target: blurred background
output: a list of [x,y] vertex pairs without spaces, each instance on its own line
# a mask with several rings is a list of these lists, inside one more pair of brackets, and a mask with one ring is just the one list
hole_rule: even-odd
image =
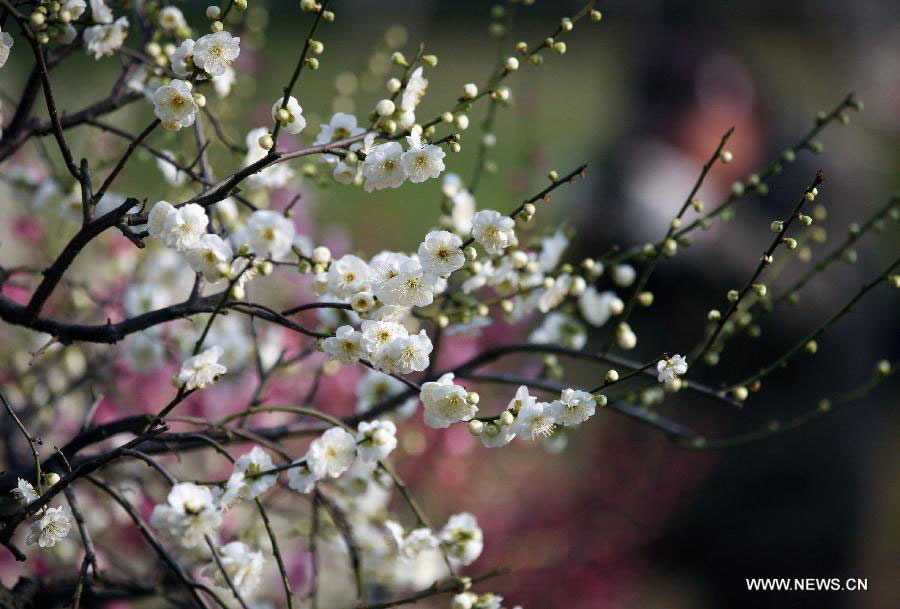
[[[819,168],[827,175],[818,200],[827,241],[810,244],[813,262],[845,237],[849,223],[866,220],[900,185],[900,4],[886,1],[620,1],[601,2],[602,23],[580,22],[568,36],[565,56],[545,53],[542,67],[525,65],[508,79],[514,103],[498,110],[487,171],[475,196],[480,207],[508,209],[546,185],[546,174],[588,164],[587,180],[558,190],[537,216],[543,228],[563,222],[575,231],[570,261],[660,239],[725,130],[734,125],[732,164],[715,166],[699,195],[710,208],[726,197],[732,183],[760,170],[808,131],[818,110],[831,111],[850,91],[865,102],[865,111],[822,131],[822,154],[804,153],[770,182],[769,195],[744,197],[729,222],[716,221],[673,260],[662,260],[649,285],[657,304],[631,317],[640,342],[630,356],[642,362],[663,351],[686,352],[703,334],[706,310],[726,307],[724,292],[744,284],[771,238],[768,223],[787,214]],[[723,452],[693,452],[673,446],[661,434],[606,411],[570,436],[560,455],[515,443],[504,450],[486,450],[463,429],[431,434],[414,418],[402,424],[398,467],[437,522],[462,509],[477,514],[486,534],[485,552],[470,572],[504,564],[515,571],[485,587],[526,608],[893,608],[900,597],[900,394],[895,380],[860,401],[797,431]],[[320,122],[339,110],[365,117],[384,92],[390,42],[412,56],[420,41],[438,58],[419,117],[437,116],[459,95],[464,82],[484,83],[496,62],[498,41],[489,31],[492,3],[477,1],[334,1],[338,20],[319,35],[327,47],[318,72],[305,73],[297,94],[310,126],[287,145],[311,144]],[[801,357],[739,411],[684,395],[664,403],[660,412],[716,436],[749,430],[812,409],[820,398],[838,395],[863,383],[880,359],[897,360],[900,350],[897,292],[881,286],[821,340],[816,357]],[[272,205],[301,193],[297,225],[331,245],[335,253],[414,248],[439,212],[439,181],[369,195],[308,177]],[[759,339],[737,338],[717,367],[705,369],[699,379],[714,385],[742,378],[784,351],[840,307],[896,257],[900,242],[898,222],[888,222],[885,230],[862,238],[855,265],[839,261],[803,292],[800,303],[764,320]],[[269,109],[290,72],[307,27],[293,2],[252,0],[234,94],[227,104],[211,98],[234,141],[268,120]],[[64,108],[75,110],[109,89],[117,73],[117,63],[79,56],[53,75]],[[28,241],[24,206],[7,198],[0,233],[4,266],[59,250],[52,234]],[[506,53],[517,40],[540,41],[582,3],[540,0],[532,7],[517,6]],[[753,577],[867,578],[867,592],[748,592],[744,580]],[[474,172],[486,104],[473,107],[461,152],[444,160],[466,182]],[[162,198],[153,157],[140,153],[118,188],[139,197]],[[26,45],[19,38],[12,57],[0,74],[0,91],[15,100],[30,66]],[[124,146],[116,137],[81,128],[72,132],[74,145],[114,162]],[[4,350],[7,383],[26,373],[15,349],[25,349],[27,336],[3,328],[2,337],[22,343]],[[152,117],[150,105],[138,103],[112,117],[136,132]],[[205,3],[177,2],[197,31]],[[565,378],[590,383],[597,370],[571,363]],[[607,326],[590,335],[588,349],[600,350],[612,329]],[[5,584],[22,574],[4,554],[0,569]],[[210,151],[220,167],[237,166],[221,146]],[[798,261],[781,279],[785,284],[809,267]],[[467,343],[440,361],[447,366],[474,346]],[[154,142],[165,149],[177,136],[158,133]],[[335,414],[348,414],[353,406],[335,398]],[[498,334],[482,337],[483,345],[505,339]],[[490,404],[490,389],[478,388]]]

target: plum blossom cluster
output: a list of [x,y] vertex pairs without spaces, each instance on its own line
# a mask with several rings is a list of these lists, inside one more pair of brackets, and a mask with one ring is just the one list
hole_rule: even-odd
[[[154,506],[149,523],[182,548],[196,550],[210,544],[219,558],[211,561],[203,573],[222,589],[227,587],[222,567],[242,595],[251,595],[260,583],[266,566],[265,554],[240,541],[232,541],[219,547],[217,542],[225,519],[225,514],[243,502],[259,498],[276,484],[280,472],[286,470],[289,487],[301,493],[310,493],[318,483],[348,476],[347,484],[357,485],[361,482],[387,491],[389,483],[378,478],[378,466],[396,447],[396,427],[391,421],[375,420],[360,423],[355,435],[340,427],[331,427],[311,443],[305,456],[285,466],[276,467],[268,453],[257,446],[236,460],[231,474],[225,483],[211,486],[189,482],[176,483],[171,487],[165,503]],[[365,517],[358,526],[372,532],[366,551],[395,562],[401,570],[404,563],[443,553],[456,564],[467,565],[476,560],[483,550],[483,535],[475,517],[467,512],[451,517],[440,531],[421,527],[408,531],[394,519],[379,521]],[[40,531],[49,539],[55,540],[65,536],[61,516],[51,511],[42,522]],[[359,511],[352,517],[361,518]]]
[[[115,296],[52,275],[72,259],[47,269],[31,303],[21,305],[1,293],[3,308],[30,330],[60,327],[63,334],[45,339],[66,345],[65,367],[85,333],[113,343],[122,339],[123,374],[171,377],[178,393],[155,420],[202,429],[165,434],[147,454],[169,481],[149,522],[175,548],[174,557],[193,563],[185,577],[204,577],[245,606],[265,606],[255,598],[277,563],[289,604],[298,599],[275,541],[283,531],[310,541],[309,555],[330,574],[337,554],[371,590],[453,591],[452,609],[501,609],[502,596],[468,590],[456,569],[474,564],[484,549],[484,534],[472,512],[455,513],[441,526],[432,526],[388,461],[396,452],[423,456],[437,431],[461,424],[487,448],[530,443],[558,453],[568,434],[607,405],[607,386],[627,379],[611,369],[598,387],[586,392],[564,378],[563,356],[610,363],[609,349],[634,350],[639,338],[628,322],[635,306],[652,306],[653,294],[643,288],[653,264],[635,269],[634,260],[674,255],[685,240],[674,238],[628,251],[573,261],[569,249],[572,233],[565,224],[534,230],[529,225],[559,187],[582,175],[583,166],[563,178],[552,170],[542,191],[514,208],[475,199],[480,175],[493,169],[493,111],[510,103],[511,89],[501,82],[523,65],[541,65],[543,49],[562,55],[574,19],[565,18],[534,47],[519,42],[483,86],[471,83],[434,118],[421,111],[436,58],[420,49],[408,62],[390,31],[360,73],[346,71],[333,80],[339,94],[327,111],[313,107],[305,79],[325,50],[315,30],[336,18],[327,1],[304,0],[298,4],[314,21],[286,87],[268,88],[258,109],[242,105],[258,60],[266,12],[241,0],[206,8],[210,32],[198,36],[178,7],[156,2],[128,3],[99,0],[42,1],[27,19],[12,9],[12,22],[31,29],[40,45],[61,44],[124,68],[111,96],[81,112],[66,112],[66,123],[107,130],[131,143],[96,198],[89,181],[102,168],[93,159],[65,174],[17,157],[4,167],[4,183],[31,196],[30,212],[79,224],[75,245],[97,227],[148,248],[117,250],[93,277]],[[356,188],[336,188],[342,197],[440,180],[441,201],[433,222],[416,229],[413,249],[361,249],[337,229],[313,242],[308,204],[316,185],[334,189],[333,180]],[[71,534],[73,514],[66,506],[49,507],[53,475],[30,482],[20,476],[13,494],[31,527],[25,543],[50,549]],[[682,354],[625,367],[659,381],[622,400],[651,409],[669,393],[697,388]],[[258,442],[213,481],[199,459],[183,459],[194,475],[169,476],[152,454],[178,451],[181,440],[232,460],[219,443]],[[151,155],[164,180],[164,193],[135,193],[135,199],[157,201],[148,211],[108,188],[134,153]],[[495,105],[485,118],[476,173],[464,179],[452,171],[473,106],[483,99]],[[494,346],[544,357],[522,375],[477,371]],[[153,122],[135,137],[102,117],[134,99]],[[278,510],[272,530],[265,509],[281,481],[310,510]],[[110,319],[66,336],[65,316],[74,311],[79,321],[99,310]],[[516,392],[479,395],[468,382],[518,385]],[[262,117],[256,128],[237,132],[222,120],[237,116]],[[479,349],[469,362],[442,367],[452,348]],[[387,95],[373,104],[353,99],[384,81]],[[268,274],[287,304],[261,299]],[[255,429],[261,418],[276,412],[300,417]],[[0,30],[0,68],[13,48],[12,36]],[[610,344],[600,352],[585,349],[601,327]],[[416,519],[406,523],[391,504],[402,497]],[[292,402],[303,382],[304,406],[273,406],[276,398]],[[362,585],[358,597],[328,606],[367,606]],[[506,344],[498,336],[521,332],[529,344]],[[740,400],[759,382],[748,382],[730,390]],[[40,297],[51,282],[50,292],[69,290],[71,299]],[[67,137],[50,126],[66,158]],[[349,398],[344,419],[336,419],[341,396]],[[600,19],[590,4],[576,18]],[[755,282],[751,293],[765,300],[765,285]],[[789,221],[775,221],[770,228],[781,236]],[[411,418],[421,406],[424,430]],[[779,242],[793,250],[798,241],[786,237]],[[746,181],[761,193],[763,178]],[[742,295],[734,289],[727,298],[736,304]],[[156,317],[172,323],[142,326]],[[0,284],[12,276],[1,268]],[[794,216],[808,226],[812,216]],[[205,588],[188,580],[191,592]]]
[[[67,536],[72,526],[72,512],[68,506],[51,507],[43,506],[38,511],[31,524],[29,533],[26,538],[26,545],[36,545],[42,548],[51,548]],[[41,495],[29,481],[18,477],[16,486],[12,491],[12,495],[19,505],[26,507],[38,500]],[[48,488],[60,480],[59,475],[54,473],[42,475],[41,486]]]

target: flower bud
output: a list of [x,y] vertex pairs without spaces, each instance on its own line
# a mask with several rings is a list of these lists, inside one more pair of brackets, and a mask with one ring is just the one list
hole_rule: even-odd
[[775,233],[781,233],[784,227],[783,221],[779,220],[775,220],[770,225],[770,230]]
[[205,13],[207,18],[211,20],[217,20],[221,13],[221,9],[217,6],[212,5],[207,7]]
[[593,8],[590,12],[590,17],[592,21],[597,22],[601,21],[602,19],[602,15],[601,11],[594,9]]
[[719,155],[719,158],[721,162],[726,164],[731,162],[733,159],[733,155],[731,151],[727,150],[722,150]]
[[314,248],[312,252],[312,259],[314,263],[321,264],[327,264],[331,259],[331,253],[329,249],[325,246],[319,246]]
[[213,33],[218,33],[223,31],[224,29],[224,25],[220,20],[216,20],[211,23],[211,27],[210,28]]
[[809,340],[805,345],[805,350],[809,353],[814,355],[817,351],[818,346],[816,341],[814,340]]
[[484,425],[482,421],[475,419],[473,419],[468,422],[468,429],[471,435],[476,436],[480,436],[484,431]]
[[434,55],[424,55],[421,59],[427,64],[431,67],[435,67],[438,63],[438,58]]
[[478,88],[476,84],[472,83],[468,83],[463,86],[463,97],[466,99],[471,99],[475,98],[478,94]]
[[506,70],[510,71],[514,71],[518,70],[519,66],[519,62],[517,58],[510,56],[504,62],[504,66]]
[[471,404],[476,405],[480,402],[480,397],[478,393],[473,391],[469,391],[466,396],[466,400]]
[[259,146],[265,150],[271,150],[274,145],[274,141],[271,133],[267,133],[259,137],[258,142]]
[[619,373],[614,369],[610,369],[606,374],[605,378],[608,383],[616,382],[619,378]]
[[395,113],[396,107],[393,101],[389,99],[382,99],[378,101],[375,107],[376,114],[382,117],[390,116]]
[[513,413],[508,410],[504,410],[501,414],[499,418],[500,424],[507,427],[513,424],[515,420]]

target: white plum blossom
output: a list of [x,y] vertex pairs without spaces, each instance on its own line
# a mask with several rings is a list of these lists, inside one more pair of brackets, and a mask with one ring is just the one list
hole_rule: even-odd
[[478,596],[472,592],[467,591],[454,595],[451,600],[450,609],[474,609],[478,600]]
[[214,487],[212,491],[214,499],[218,508],[224,512],[230,509],[242,501],[247,497],[249,490],[245,474],[240,471],[233,471],[223,488]]
[[541,250],[537,260],[539,269],[544,272],[549,272],[556,268],[561,260],[563,254],[569,243],[569,239],[564,231],[561,227],[552,235],[544,238],[541,242]]
[[14,40],[8,32],[4,32],[0,29],[0,69],[4,66],[8,59],[11,49],[14,44]]
[[556,400],[551,403],[551,412],[557,424],[568,426],[575,426],[585,421],[595,413],[596,402],[593,395],[587,392],[568,388],[562,391],[560,399]]
[[283,121],[279,120],[278,114],[282,107],[284,98],[283,96],[274,103],[272,110],[272,114],[273,120],[281,123],[281,128],[286,132],[292,134],[298,134],[306,127],[306,121],[302,114],[302,109],[295,97],[291,96],[288,99],[288,103],[284,109],[288,115],[287,120]]
[[227,368],[218,362],[223,352],[222,348],[216,345],[190,358],[184,362],[176,378],[177,385],[187,390],[202,389],[227,372]]
[[465,256],[461,248],[462,242],[460,237],[447,231],[431,231],[426,236],[424,242],[418,247],[418,258],[423,269],[428,273],[441,276],[448,275],[462,267],[465,263]]
[[594,286],[589,285],[579,297],[579,309],[584,319],[590,324],[598,327],[603,326],[616,311],[620,312],[624,308],[624,304],[621,300],[614,292],[610,291],[598,292]]
[[[356,386],[355,391],[357,397],[356,408],[356,413],[363,413],[381,401],[403,392],[407,388],[400,380],[373,370],[369,370]],[[410,398],[391,413],[396,418],[405,418],[413,414],[418,405],[418,399]]]
[[293,222],[282,214],[271,210],[257,210],[252,213],[244,226],[234,234],[233,240],[236,245],[247,243],[254,255],[276,259],[282,257],[291,251],[296,231]]
[[[180,253],[199,246],[203,236],[207,234],[206,230],[209,220],[203,207],[196,204],[191,203],[177,208],[166,214],[165,221],[163,225],[162,237],[167,246],[173,248]],[[160,213],[164,212],[168,209],[163,206]]]
[[233,257],[233,250],[229,244],[216,234],[204,234],[198,245],[190,249],[186,253],[191,268],[196,272],[201,272],[206,280],[215,283],[226,277],[222,271],[223,267],[228,268]]
[[335,336],[326,338],[323,342],[323,347],[326,353],[335,359],[345,364],[350,364],[354,363],[366,355],[363,344],[363,334],[347,324],[338,328]]
[[260,447],[254,446],[250,452],[239,457],[235,463],[235,471],[243,473],[246,478],[248,488],[247,499],[253,499],[260,495],[277,482],[277,474],[271,474],[259,475],[260,473],[273,469],[274,465],[270,456]]
[[468,294],[481,288],[487,285],[489,279],[493,277],[496,271],[496,268],[491,260],[486,260],[483,262],[477,262],[474,273],[469,276],[463,283],[461,287],[463,293]]
[[446,549],[449,556],[464,565],[469,565],[479,557],[483,549],[483,535],[474,515],[464,512],[450,517],[438,536],[441,543]]
[[67,506],[48,508],[44,511],[39,519],[32,523],[30,532],[26,539],[26,545],[32,545],[36,544],[40,547],[52,547],[59,541],[67,536],[71,528],[72,513]]
[[189,76],[193,71],[193,51],[195,43],[193,39],[185,39],[170,56],[170,60],[172,71],[177,75],[183,77]]
[[85,46],[89,52],[93,53],[95,59],[111,55],[122,46],[128,34],[128,30],[129,24],[127,18],[121,17],[114,22],[108,24],[91,26],[84,29],[83,36]]
[[349,253],[331,263],[328,272],[328,287],[330,292],[341,298],[348,298],[359,292],[366,290],[368,286],[369,266],[363,259]]
[[166,201],[158,201],[151,210],[148,215],[148,231],[151,236],[160,240],[164,240],[166,220],[170,214],[175,213],[175,207]]
[[[366,130],[359,125],[355,115],[339,112],[333,115],[328,123],[322,123],[318,134],[315,140],[315,145],[325,145],[363,134]],[[362,149],[367,156],[373,148],[375,133],[371,132],[365,137]],[[322,154],[322,160],[329,163],[339,163],[340,157],[330,154]],[[360,150],[360,143],[355,143],[348,147],[352,150]]]
[[[71,19],[76,20],[83,14],[87,7],[87,4],[85,0],[68,0],[62,4],[62,10],[67,11]],[[109,21],[112,21],[112,14],[110,13]]]
[[467,421],[474,417],[478,409],[476,405],[468,400],[468,393],[466,389],[453,383],[454,376],[451,372],[442,376],[435,382],[428,382],[422,385],[420,396],[424,407],[424,421],[428,426],[439,429],[446,428],[459,421]]
[[[408,307],[418,306],[420,307],[432,304],[436,287],[436,278],[432,275],[426,273],[417,259],[409,257],[404,257],[395,268],[395,276],[385,282],[380,290],[376,288],[376,295],[386,304]],[[394,258],[395,262],[401,260]]]
[[28,505],[39,498],[38,494],[31,483],[21,478],[17,478],[17,486],[11,491],[16,500],[24,505]]
[[366,320],[361,325],[364,344],[366,351],[376,357],[380,350],[386,347],[396,339],[408,337],[408,333],[405,327],[399,323],[384,321]]
[[223,572],[223,568],[231,583],[242,596],[249,595],[258,587],[261,581],[265,562],[262,552],[252,551],[244,542],[232,541],[217,549],[219,557],[218,564],[214,559],[202,573],[213,580],[218,587],[231,590]]
[[194,43],[193,56],[194,65],[213,77],[221,76],[235,59],[240,55],[240,38],[232,36],[229,32],[223,31],[204,35]]
[[476,204],[474,196],[465,188],[459,175],[454,173],[446,173],[442,182],[442,191],[452,204],[452,208],[450,212],[449,222],[454,231],[462,235],[470,235],[472,228],[472,220],[476,210]]
[[173,32],[187,27],[187,23],[181,10],[174,6],[166,6],[159,12],[159,23],[162,29],[169,32]]
[[376,189],[397,188],[403,184],[407,177],[407,173],[401,158],[403,151],[402,146],[397,142],[387,142],[374,147],[366,157],[361,166],[361,172],[365,179],[364,188],[368,193]]
[[150,522],[155,528],[166,533],[184,547],[195,547],[206,542],[204,537],[214,533],[222,523],[222,513],[219,509],[210,490],[206,487],[187,482],[175,484],[170,491],[167,498],[167,504],[156,504],[151,515]]
[[[261,188],[283,188],[294,176],[294,170],[286,163],[273,163],[251,175],[247,181],[248,187],[252,189]],[[245,139],[247,150],[244,161],[245,167],[254,164],[267,156],[270,152],[260,146],[259,139],[268,133],[269,129],[265,127],[259,127],[248,132]],[[213,79],[214,83],[219,79]]]
[[584,325],[580,323],[575,319],[564,313],[552,312],[545,317],[541,325],[532,332],[529,337],[529,342],[541,344],[557,344],[574,349],[579,350],[583,348],[587,341],[587,333]]
[[90,0],[91,12],[92,20],[96,23],[100,23],[105,24],[112,23],[113,19],[113,11],[106,5],[105,0]]
[[176,160],[175,156],[171,151],[165,150],[160,150],[161,156],[156,159],[157,166],[167,183],[174,186],[178,186],[184,183],[189,175],[183,171],[175,164]]
[[425,370],[429,363],[429,355],[434,347],[424,329],[417,334],[400,337],[393,340],[374,354],[372,363],[380,369],[388,373],[405,374]]
[[543,313],[547,313],[561,304],[569,294],[571,290],[573,282],[572,276],[568,274],[562,274],[554,279],[541,293],[538,300],[538,308]]
[[400,107],[403,111],[412,112],[420,102],[426,91],[428,84],[428,80],[423,77],[423,68],[420,66],[413,71],[408,78],[406,87],[401,97]]
[[385,251],[373,256],[369,263],[369,277],[373,290],[379,297],[385,293],[388,288],[388,282],[399,275],[401,266],[404,261],[408,259],[407,255],[395,252]]
[[435,549],[439,546],[439,541],[431,530],[424,527],[415,529],[407,533],[400,524],[392,520],[387,520],[384,524],[386,540],[401,561],[407,562],[416,558],[423,552]]
[[302,493],[309,493],[313,488],[316,481],[321,479],[314,474],[305,460],[300,460],[293,463],[287,474],[289,488]]
[[331,477],[335,478],[339,476],[352,465],[356,457],[356,442],[353,435],[339,427],[332,427],[311,443],[306,457],[311,471],[319,478]]
[[236,80],[236,72],[231,66],[227,66],[224,72],[219,76],[215,77],[212,81],[213,87],[219,98],[227,98]]
[[363,134],[366,130],[358,126],[356,117],[350,114],[338,112],[332,116],[329,123],[323,123],[314,144],[321,145]]
[[477,241],[482,244],[487,252],[494,255],[502,253],[505,248],[517,244],[514,229],[515,223],[513,219],[494,210],[480,210],[473,217],[472,237]]
[[511,442],[516,436],[514,425],[502,425],[498,420],[485,425],[484,431],[479,437],[483,445],[488,448],[496,448],[504,446]]
[[552,412],[550,404],[543,402],[530,402],[523,405],[516,417],[514,427],[517,435],[534,439],[549,436],[553,433],[554,427],[556,422]]
[[336,164],[332,173],[333,176],[336,181],[342,184],[348,184],[352,183],[358,174],[358,165],[350,165],[342,160]]
[[445,153],[438,145],[423,143],[421,136],[417,130],[407,138],[409,149],[400,156],[401,162],[411,182],[416,183],[424,182],[430,178],[437,178],[445,168],[443,160]]
[[659,382],[670,382],[687,372],[688,368],[686,357],[679,355],[675,355],[667,359],[661,360],[657,363],[658,379]]
[[155,114],[161,120],[164,127],[170,130],[176,130],[193,125],[199,108],[194,100],[189,83],[178,79],[173,79],[170,84],[159,87],[155,93]]
[[394,422],[383,420],[374,420],[370,422],[364,421],[359,424],[356,436],[357,448],[360,458],[364,462],[373,463],[385,458],[397,447],[396,428]]

